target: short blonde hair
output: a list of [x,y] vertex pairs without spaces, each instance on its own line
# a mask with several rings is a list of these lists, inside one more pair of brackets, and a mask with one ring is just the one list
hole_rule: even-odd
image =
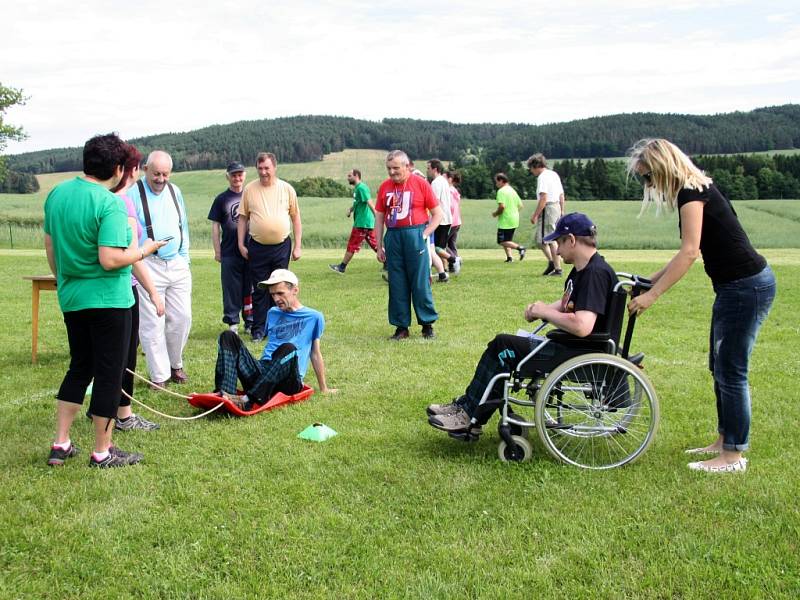
[[706,188],[712,183],[712,179],[692,163],[691,159],[674,144],[665,139],[656,138],[640,139],[629,151],[627,168],[629,175],[638,175],[640,165],[650,176],[650,180],[644,189],[642,213],[651,202],[656,203],[657,213],[665,204],[670,211],[675,209],[677,202],[677,196],[681,189],[694,189],[700,191]]

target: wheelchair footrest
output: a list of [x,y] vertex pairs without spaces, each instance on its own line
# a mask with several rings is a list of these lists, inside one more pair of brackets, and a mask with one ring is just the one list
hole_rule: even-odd
[[473,442],[478,440],[482,432],[482,427],[479,425],[475,425],[466,430],[451,432],[447,433],[451,438],[459,440],[466,442]]

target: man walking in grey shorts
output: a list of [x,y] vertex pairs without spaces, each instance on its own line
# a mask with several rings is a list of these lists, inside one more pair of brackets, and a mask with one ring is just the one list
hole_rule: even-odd
[[531,217],[531,222],[534,226],[535,240],[548,260],[548,265],[542,275],[562,276],[561,260],[556,251],[558,246],[554,243],[544,242],[545,237],[554,232],[559,219],[564,213],[565,197],[563,187],[559,175],[554,171],[547,168],[546,159],[542,153],[533,154],[528,160],[527,166],[531,174],[537,177],[537,193],[538,203],[534,212]]

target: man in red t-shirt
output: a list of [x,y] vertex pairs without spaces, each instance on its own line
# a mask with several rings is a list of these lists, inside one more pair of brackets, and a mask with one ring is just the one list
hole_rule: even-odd
[[[375,210],[376,214],[375,233],[378,244],[377,259],[386,263],[389,277],[389,303],[388,308],[389,322],[397,328],[391,339],[399,341],[408,337],[411,320],[410,305],[412,301],[418,323],[422,326],[422,336],[431,339],[434,335],[432,324],[439,318],[433,303],[430,281],[430,268],[428,260],[428,238],[442,220],[442,211],[427,179],[412,176],[408,157],[403,151],[395,150],[387,155],[386,164],[389,178],[381,184],[377,194]],[[382,239],[385,227],[386,239]]]

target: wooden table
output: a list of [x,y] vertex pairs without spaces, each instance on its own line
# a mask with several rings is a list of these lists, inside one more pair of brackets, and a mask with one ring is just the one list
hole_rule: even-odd
[[32,281],[32,363],[37,363],[38,339],[40,291],[56,291],[56,278],[52,275],[45,275],[41,276],[25,276],[23,279]]

